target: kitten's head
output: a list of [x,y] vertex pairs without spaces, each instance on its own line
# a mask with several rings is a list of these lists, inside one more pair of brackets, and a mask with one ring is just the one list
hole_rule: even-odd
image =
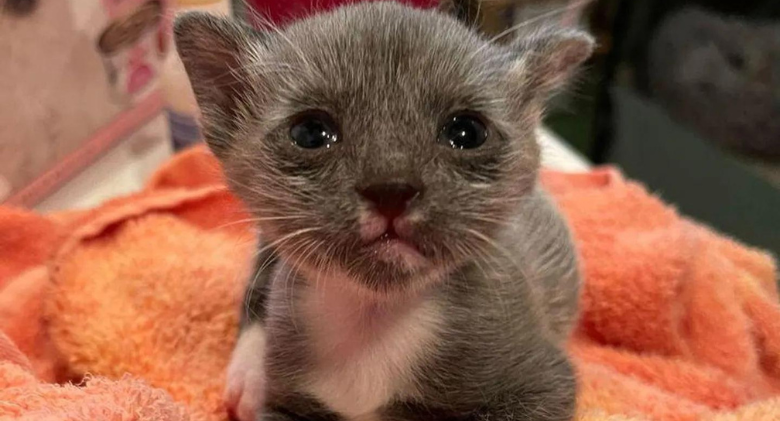
[[203,14],[186,14],[175,23],[177,44],[203,114],[203,127],[207,142],[223,164],[229,183],[256,216],[264,238],[297,267],[314,274],[328,268],[347,274],[351,281],[377,292],[401,291],[416,287],[479,254],[489,252],[491,239],[534,185],[539,165],[539,147],[534,136],[547,96],[567,79],[572,70],[591,53],[592,39],[579,31],[547,29],[524,35],[511,45],[494,45],[449,16],[436,11],[422,11],[387,2],[352,5],[299,21],[285,28],[255,32],[231,22]]

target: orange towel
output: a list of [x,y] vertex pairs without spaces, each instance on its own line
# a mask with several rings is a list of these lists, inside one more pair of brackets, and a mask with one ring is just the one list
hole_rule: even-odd
[[[88,212],[43,217],[12,209],[0,209],[0,327],[8,337],[0,337],[0,419],[45,419],[49,420],[124,419],[131,412],[136,420],[227,420],[221,401],[223,370],[235,338],[238,306],[255,240],[241,205],[223,187],[216,162],[200,147],[179,155],[158,171],[144,192],[112,202]],[[586,275],[581,323],[569,347],[579,371],[579,421],[659,420],[780,421],[780,315],[774,262],[767,254],[742,246],[684,218],[614,170],[604,168],[584,175],[545,172],[543,180],[571,222]],[[73,380],[81,386],[57,386],[48,382]]]
[[0,333],[0,419],[7,420],[17,419],[28,421],[53,421],[136,420],[178,421],[187,419],[187,412],[183,405],[176,403],[164,391],[152,388],[140,381],[127,377],[114,381],[103,379],[88,379],[81,386],[47,384],[40,382],[31,372],[30,364],[23,355],[4,334]]

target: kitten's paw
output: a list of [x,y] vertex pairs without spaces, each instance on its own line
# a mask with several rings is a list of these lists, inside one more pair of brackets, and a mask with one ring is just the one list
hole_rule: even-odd
[[227,380],[224,398],[226,407],[231,415],[240,421],[256,421],[264,401],[265,389],[264,356],[265,338],[263,330],[259,324],[247,328],[240,336],[227,370]]

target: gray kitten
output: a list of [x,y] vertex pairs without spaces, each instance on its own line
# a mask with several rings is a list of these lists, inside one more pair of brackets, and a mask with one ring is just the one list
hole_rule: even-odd
[[230,185],[252,211],[262,232],[256,272],[248,289],[242,331],[228,371],[227,403],[241,420],[307,421],[344,420],[570,420],[575,407],[575,378],[562,346],[576,317],[579,282],[576,259],[566,225],[538,185],[539,147],[534,135],[548,97],[592,51],[592,38],[578,31],[547,28],[523,34],[512,45],[494,45],[446,14],[382,2],[352,5],[259,33],[225,20],[202,14],[187,14],[176,22],[177,44],[203,113],[204,132],[210,147],[223,164]]

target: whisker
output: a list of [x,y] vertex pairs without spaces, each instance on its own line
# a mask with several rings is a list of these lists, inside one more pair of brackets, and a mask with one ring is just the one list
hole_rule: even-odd
[[[250,319],[250,316],[257,316],[253,308],[251,308],[251,304],[257,280],[260,274],[267,269],[270,264],[273,260],[274,255],[269,255],[256,271],[252,281],[247,287],[248,288],[248,292],[244,300],[244,305],[246,317]],[[256,258],[259,253],[258,251],[252,258]]]
[[[296,270],[289,266],[288,270],[289,270],[287,278],[285,282],[285,290],[288,290],[286,284],[290,283],[289,288],[288,300],[290,308],[290,316],[293,324],[293,328],[298,331],[297,321],[295,314],[295,283],[301,275]],[[299,262],[305,262],[311,253],[316,250],[317,242],[310,239],[302,242],[290,252],[291,257]],[[300,249],[304,248],[299,257],[295,257]],[[289,282],[290,276],[292,276],[292,282]]]
[[303,219],[303,216],[296,216],[291,216],[268,217],[254,218],[246,218],[228,222],[213,228],[215,230],[219,230],[237,225],[244,224],[251,224],[256,225],[261,222],[281,220],[292,220]]
[[[318,230],[315,226],[310,228],[301,229],[281,237],[261,247],[256,251],[255,251],[251,257],[253,259],[265,252],[297,237],[306,233]],[[255,314],[250,314],[251,309],[249,307],[256,282],[261,271],[265,269],[272,259],[268,258],[256,272],[249,286],[249,293],[244,302],[245,310],[247,316],[253,315]]]

